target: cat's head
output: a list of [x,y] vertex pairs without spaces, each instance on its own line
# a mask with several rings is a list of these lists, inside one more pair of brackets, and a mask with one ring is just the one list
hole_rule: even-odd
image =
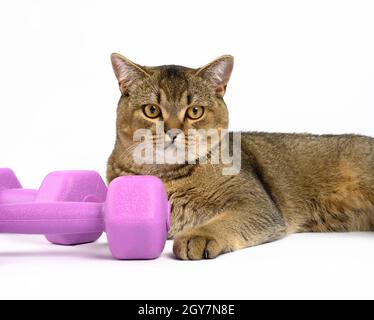
[[[131,157],[139,141],[134,141],[134,134],[140,129],[145,129],[153,133],[153,143],[163,142],[165,155],[167,157],[179,150],[184,149],[189,155],[189,159],[198,158],[205,155],[201,153],[187,150],[193,150],[192,145],[197,146],[202,140],[199,133],[192,138],[191,129],[198,130],[202,129],[206,130],[215,129],[219,131],[228,128],[228,111],[223,98],[233,67],[233,57],[228,55],[223,56],[204,66],[196,69],[173,65],[150,67],[141,66],[114,52],[111,57],[114,72],[118,81],[121,94],[117,112],[117,141],[116,145],[121,151],[120,158],[128,163],[132,161]],[[159,127],[163,128],[162,133]],[[148,171],[154,173],[152,169]]]

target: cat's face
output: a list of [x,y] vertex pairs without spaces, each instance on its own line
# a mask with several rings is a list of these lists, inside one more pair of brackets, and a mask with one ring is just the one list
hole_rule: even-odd
[[[122,94],[119,102],[117,114],[117,144],[122,145],[124,161],[132,161],[131,156],[140,142],[134,140],[134,134],[140,129],[145,129],[152,133],[153,143],[162,143],[162,150],[155,148],[155,152],[152,156],[156,159],[155,154],[163,152],[166,159],[176,159],[177,163],[182,164],[184,160],[179,158],[183,155],[186,161],[191,161],[201,158],[214,147],[206,137],[203,130],[215,129],[219,132],[228,127],[228,112],[223,98],[233,66],[233,56],[222,56],[211,63],[199,69],[194,69],[173,65],[154,67],[142,67],[132,62],[119,54],[112,54],[112,64]],[[183,150],[186,152],[176,152]]]

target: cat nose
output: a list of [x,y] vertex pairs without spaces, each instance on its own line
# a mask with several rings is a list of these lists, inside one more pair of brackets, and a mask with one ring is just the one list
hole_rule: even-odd
[[178,135],[180,134],[181,130],[179,129],[169,129],[167,132],[167,134],[173,142],[174,142]]

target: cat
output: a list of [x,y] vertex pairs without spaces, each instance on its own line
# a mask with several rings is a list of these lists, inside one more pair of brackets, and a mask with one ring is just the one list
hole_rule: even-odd
[[140,128],[150,129],[154,134],[157,123],[162,120],[165,126],[161,139],[172,144],[178,145],[178,134],[169,134],[174,128],[185,134],[188,129],[207,129],[214,128],[222,131],[228,127],[228,111],[223,97],[233,69],[234,57],[227,55],[219,58],[201,68],[196,69],[173,65],[154,67],[143,67],[118,54],[112,54],[111,60],[121,93],[117,111],[116,138],[114,149],[108,160],[107,173],[108,182],[121,175],[155,175],[162,179],[166,187],[171,205],[171,227],[168,238],[174,239],[173,252],[177,258],[185,260],[211,259],[228,252],[273,241],[297,232],[313,232],[372,231],[374,227],[374,140],[369,137],[354,135],[324,135],[241,132],[241,167],[238,174],[222,175],[223,164],[180,163],[168,164],[139,164],[134,161],[133,152],[139,142],[133,142],[133,133]]

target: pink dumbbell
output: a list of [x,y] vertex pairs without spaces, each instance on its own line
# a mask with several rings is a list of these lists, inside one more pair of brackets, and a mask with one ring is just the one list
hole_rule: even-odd
[[[0,229],[0,233],[41,234],[45,234],[51,242],[61,244],[75,244],[95,241],[105,231],[107,235],[109,246],[113,256],[119,259],[150,259],[157,258],[163,250],[167,236],[170,210],[165,189],[161,180],[152,176],[132,176],[116,178],[110,185],[107,192],[105,185],[100,176],[95,172],[88,171],[56,172],[49,174],[44,180],[39,190],[32,192],[25,197],[26,191],[21,191],[19,182],[9,169],[0,169]],[[13,200],[5,204],[5,194],[13,194],[8,200]],[[16,202],[17,187],[21,198],[21,202]],[[22,201],[31,196],[34,192],[33,201]],[[7,171],[8,179],[2,179],[5,171]]]
[[[0,168],[0,205],[3,204],[40,201],[47,202],[60,202],[64,201],[73,202],[104,202],[106,198],[107,188],[105,184],[98,173],[93,171],[64,171],[51,173],[43,182],[40,190],[30,189],[26,189],[22,188],[21,184],[12,170],[7,168]],[[50,234],[45,236],[49,241],[55,244],[66,245],[73,245],[92,242],[97,240],[103,232],[96,232],[85,234],[62,234],[54,235]],[[90,194],[90,198],[86,197]]]
[[29,189],[23,189],[21,185],[16,176],[12,170],[7,168],[0,168],[0,203],[24,202],[33,201],[35,200],[37,194],[37,190]]

